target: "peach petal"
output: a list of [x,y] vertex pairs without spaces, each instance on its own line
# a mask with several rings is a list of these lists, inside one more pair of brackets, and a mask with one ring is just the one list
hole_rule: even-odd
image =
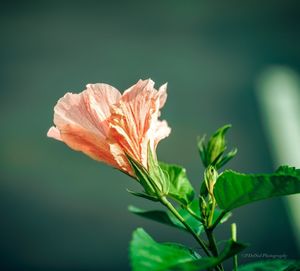
[[62,141],[62,139],[60,133],[60,131],[55,127],[53,126],[48,130],[47,135],[48,137],[53,138],[57,140]]
[[160,104],[159,108],[162,108],[164,105],[166,101],[167,97],[167,92],[166,94],[167,88],[167,83],[164,84],[160,87],[158,91]]
[[115,160],[110,151],[109,144],[97,136],[99,135],[94,134],[74,125],[66,125],[68,126],[62,127],[61,138],[68,146],[74,150],[83,152],[90,157],[96,160],[104,162],[113,166],[118,167],[118,165]]
[[110,124],[111,137],[122,147],[124,151],[130,155],[146,167],[147,167],[147,160],[148,144],[150,143],[151,148],[154,150],[159,140],[171,133],[165,121],[161,126],[165,130],[160,133],[156,131],[159,126],[158,117],[160,113],[159,110],[165,102],[166,98],[166,84],[161,87],[158,92],[154,87],[154,81],[150,80],[140,80],[133,86],[126,90],[117,104],[112,107],[112,114]]
[[[64,97],[60,99],[54,109],[54,123],[57,127],[52,127],[56,130],[50,129],[50,136],[63,141],[74,150],[81,151],[92,158],[113,165],[111,166],[119,167],[113,156],[111,155],[109,145],[107,138],[108,128],[107,120],[110,115],[110,103],[114,103],[120,98],[121,94],[114,88],[105,84],[98,84],[94,85],[88,85],[86,90],[78,94],[67,93]],[[60,138],[56,137],[59,132]]]
[[86,107],[88,111],[93,118],[95,123],[103,121],[107,119],[110,115],[110,109],[111,105],[115,103],[120,99],[121,95],[119,91],[113,87],[109,85],[105,84],[101,84],[87,84],[87,90],[83,92],[83,95]]
[[122,96],[122,98],[123,100],[128,102],[135,99],[136,97],[140,95],[141,92],[146,91],[152,91],[154,87],[154,81],[150,80],[152,79],[142,80],[140,79],[137,83],[126,90],[124,92]]
[[165,120],[163,121],[157,121],[155,129],[155,134],[154,136],[155,140],[154,145],[155,149],[160,140],[164,139],[164,138],[168,137],[171,132],[171,128],[170,128]]
[[[87,131],[91,131],[95,133],[99,133],[97,128],[94,123],[94,121],[87,110],[83,97],[82,93],[79,94],[67,93],[59,100],[54,109],[54,123],[61,132],[61,128],[68,124],[74,125],[78,125],[87,130]],[[104,136],[100,133],[100,135],[100,136]]]
[[110,151],[119,168],[130,175],[134,176],[134,174],[129,163],[128,164],[128,160],[122,148],[118,143],[113,143],[115,144],[110,144]]

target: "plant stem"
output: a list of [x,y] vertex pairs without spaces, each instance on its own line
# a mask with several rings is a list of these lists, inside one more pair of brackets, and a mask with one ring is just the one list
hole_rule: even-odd
[[[213,233],[213,232],[211,229],[207,228],[204,226],[205,227],[205,231],[209,242],[210,249],[213,255],[213,256],[217,257],[219,252],[218,251],[218,250],[215,239]],[[202,223],[203,223],[203,220],[192,210],[187,206],[184,206],[185,208],[191,215]],[[216,269],[222,271],[223,269],[222,265],[221,264],[217,266],[216,265]]]
[[200,245],[209,258],[211,256],[209,250],[204,242],[194,231],[187,223],[184,219],[178,212],[174,206],[168,201],[166,197],[161,197],[160,199],[163,205],[164,204],[172,213],[186,228],[193,236]]
[[213,219],[215,209],[216,205],[216,199],[215,201],[214,197],[212,197],[212,207],[210,211],[208,222],[208,228],[211,226]]
[[[218,249],[217,247],[215,238],[213,234],[213,230],[209,229],[210,228],[205,228],[205,230],[209,243],[210,249],[214,257],[218,257],[219,254]],[[217,268],[215,269],[222,271],[224,270],[222,265],[221,263],[215,267]]]
[[[237,238],[237,233],[236,224],[234,223],[232,224],[231,224],[232,240],[236,242]],[[238,258],[237,254],[233,256],[233,267],[234,269],[232,270],[237,271],[238,269]]]
[[[214,257],[218,257],[219,255],[218,247],[217,247],[215,238],[213,234],[214,227],[212,227],[213,219],[215,211],[216,203],[216,201],[212,194],[212,204],[209,215],[208,220],[206,225],[204,225],[206,234],[209,242],[209,247]],[[215,269],[223,271],[224,270],[222,265],[221,263],[215,267],[217,268]],[[219,221],[218,218],[216,222],[219,223],[221,219]]]
[[186,210],[196,219],[202,223],[202,221],[201,217],[200,217],[191,209],[187,206],[184,206],[185,210]]
[[226,214],[227,214],[227,211],[222,211],[222,212],[211,226],[209,226],[210,231],[211,230],[214,230],[215,228]]
[[213,256],[217,257],[219,252],[218,251],[218,250],[214,236],[212,231],[208,229],[205,229],[206,234],[210,245],[210,249],[212,252]]

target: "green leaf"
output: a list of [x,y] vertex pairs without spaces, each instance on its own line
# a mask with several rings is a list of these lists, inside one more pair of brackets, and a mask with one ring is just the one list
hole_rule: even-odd
[[160,162],[159,164],[162,170],[168,173],[170,183],[168,196],[169,196],[184,205],[188,204],[193,200],[194,196],[194,190],[192,186],[187,177],[186,170],[183,168],[179,166]]
[[145,218],[149,219],[168,225],[182,229],[184,229],[184,226],[170,213],[165,211],[159,210],[155,210],[147,211],[131,205],[129,205],[128,208],[129,211],[135,214]]
[[160,200],[157,197],[153,196],[143,193],[137,192],[127,189],[127,193],[128,192],[133,195],[139,197],[140,197],[153,201],[157,202],[158,201]]
[[296,169],[295,167],[291,167],[287,165],[283,165],[279,167],[275,172],[276,174],[281,175],[289,175],[293,176],[298,177],[300,176],[300,169]]
[[135,271],[140,271],[149,270],[153,271],[160,270],[171,270],[170,267],[177,264],[193,260],[200,258],[195,252],[181,245],[173,243],[164,243],[160,244],[153,240],[142,228],[139,228],[134,231],[132,240],[130,244],[130,255],[132,270]]
[[173,270],[182,271],[205,270],[213,267],[243,250],[246,246],[237,242],[229,241],[225,246],[219,257],[208,257],[202,258],[194,251],[180,244],[168,243],[158,243],[151,238],[143,229],[139,228],[133,233],[133,238],[130,244],[130,258],[133,271],[153,270],[154,271]]
[[[174,216],[171,212],[162,210],[144,210],[140,208],[136,207],[132,205],[128,205],[128,210],[132,213],[145,218],[173,227],[177,228],[181,230],[187,231],[183,224]],[[203,232],[204,228],[202,223],[188,212],[185,208],[180,208],[178,211],[180,214],[193,230],[199,235]],[[188,207],[200,218],[199,204],[197,200],[194,200]],[[215,221],[222,212],[220,209],[216,208],[214,213],[213,222]],[[220,224],[225,222],[231,217],[231,212],[229,212],[221,219]]]
[[229,240],[226,244],[223,250],[218,257],[205,257],[195,260],[184,263],[177,264],[176,266],[171,266],[173,267],[169,270],[189,271],[193,271],[206,270],[214,267],[218,265],[227,259],[237,254],[243,250],[247,247],[247,245]]
[[275,271],[273,270],[280,271],[299,271],[300,269],[300,261],[290,260],[280,260],[276,259],[278,260],[269,260],[252,263],[241,266],[237,269],[240,271]]
[[201,136],[203,137],[198,137],[197,140],[197,145],[199,154],[202,162],[205,168],[206,167],[208,166],[207,161],[206,155],[207,157],[205,142],[206,135]]
[[[187,230],[184,226],[172,213],[168,211],[158,210],[152,210],[148,211],[138,208],[134,206],[130,205],[128,208],[129,211],[135,214],[145,218],[149,219],[177,228],[181,230]],[[198,235],[203,231],[203,226],[201,222],[189,214],[186,210],[182,209],[177,210],[185,220]]]
[[222,157],[221,161],[218,162],[216,166],[218,169],[222,167],[226,164],[233,158],[234,158],[238,151],[238,150],[239,149],[235,148],[233,149],[227,154],[223,157]]
[[[217,219],[220,215],[221,215],[223,211],[218,208],[216,208],[214,214],[212,222],[213,224]],[[231,212],[227,212],[220,221],[219,223],[223,224],[224,223],[232,216],[232,213]]]
[[225,171],[219,176],[214,188],[214,193],[217,203],[220,208],[228,211],[238,207],[244,205],[260,200],[271,198],[277,196],[289,195],[291,194],[300,193],[300,170],[292,167],[282,166],[274,174],[244,174],[232,171],[231,170]]

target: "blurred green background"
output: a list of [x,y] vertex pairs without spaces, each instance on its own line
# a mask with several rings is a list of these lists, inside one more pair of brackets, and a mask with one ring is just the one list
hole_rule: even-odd
[[[87,83],[105,82],[123,90],[135,83],[140,78],[152,78],[158,86],[168,81],[168,100],[162,114],[172,128],[171,136],[160,143],[158,150],[160,160],[185,166],[192,182],[198,189],[203,169],[199,160],[195,142],[198,134],[211,133],[223,124],[230,123],[234,126],[228,134],[229,145],[238,147],[239,153],[229,166],[236,170],[247,172],[271,172],[274,167],[255,92],[255,83],[259,75],[270,65],[286,65],[299,72],[300,68],[299,1],[252,1],[18,1],[1,1],[0,18],[1,39],[0,108],[1,133],[0,150],[0,216],[0,269],[6,270],[129,270],[127,247],[133,230],[138,226],[143,226],[157,241],[181,241],[193,247],[197,246],[189,236],[153,222],[146,221],[127,212],[127,205],[132,204],[142,207],[153,208],[158,206],[130,196],[124,189],[138,190],[139,186],[120,172],[71,150],[64,145],[46,137],[47,130],[52,125],[53,107],[58,99],[68,91],[81,92]],[[285,254],[289,258],[300,258],[291,228],[293,221],[289,219],[283,199],[273,199],[237,209],[231,221],[238,222],[238,239],[252,243],[247,253]],[[227,238],[230,234],[230,223],[218,231],[219,238]],[[240,262],[261,260],[241,257]]]

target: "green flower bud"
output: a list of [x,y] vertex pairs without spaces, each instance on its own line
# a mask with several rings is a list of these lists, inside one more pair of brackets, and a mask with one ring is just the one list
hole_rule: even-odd
[[227,131],[231,126],[232,125],[225,125],[217,130],[210,138],[206,146],[205,143],[205,136],[198,138],[197,143],[198,150],[204,167],[208,167],[209,165],[213,165],[216,169],[220,168],[228,162],[235,156],[237,152],[236,148],[229,152],[228,154],[224,155],[224,153],[227,147],[225,137],[225,135]]
[[153,200],[158,200],[162,197],[168,194],[170,186],[170,183],[167,172],[163,171],[160,166],[155,155],[152,152],[150,146],[148,146],[147,168],[127,154],[126,155],[130,163],[131,167],[134,172],[135,177],[143,187],[146,194],[137,193],[135,192],[131,194],[144,197]]
[[226,149],[226,145],[225,136],[226,131],[232,126],[230,125],[225,125],[217,130],[210,139],[207,146],[207,156],[208,164],[212,164],[215,165]]
[[168,194],[170,185],[168,176],[166,172],[162,170],[157,160],[156,155],[153,154],[150,145],[148,145],[148,173],[155,190],[159,197],[164,196]]
[[131,157],[132,156],[126,155],[128,160],[130,163],[131,167],[134,172],[135,176],[135,178],[143,187],[146,194],[151,196],[152,197],[158,198],[157,196],[156,188],[153,184],[153,182],[149,175],[149,174],[146,168]]
[[205,170],[204,174],[204,178],[208,193],[213,197],[213,192],[214,186],[216,182],[218,177],[218,173],[217,172],[213,166],[210,166]]

